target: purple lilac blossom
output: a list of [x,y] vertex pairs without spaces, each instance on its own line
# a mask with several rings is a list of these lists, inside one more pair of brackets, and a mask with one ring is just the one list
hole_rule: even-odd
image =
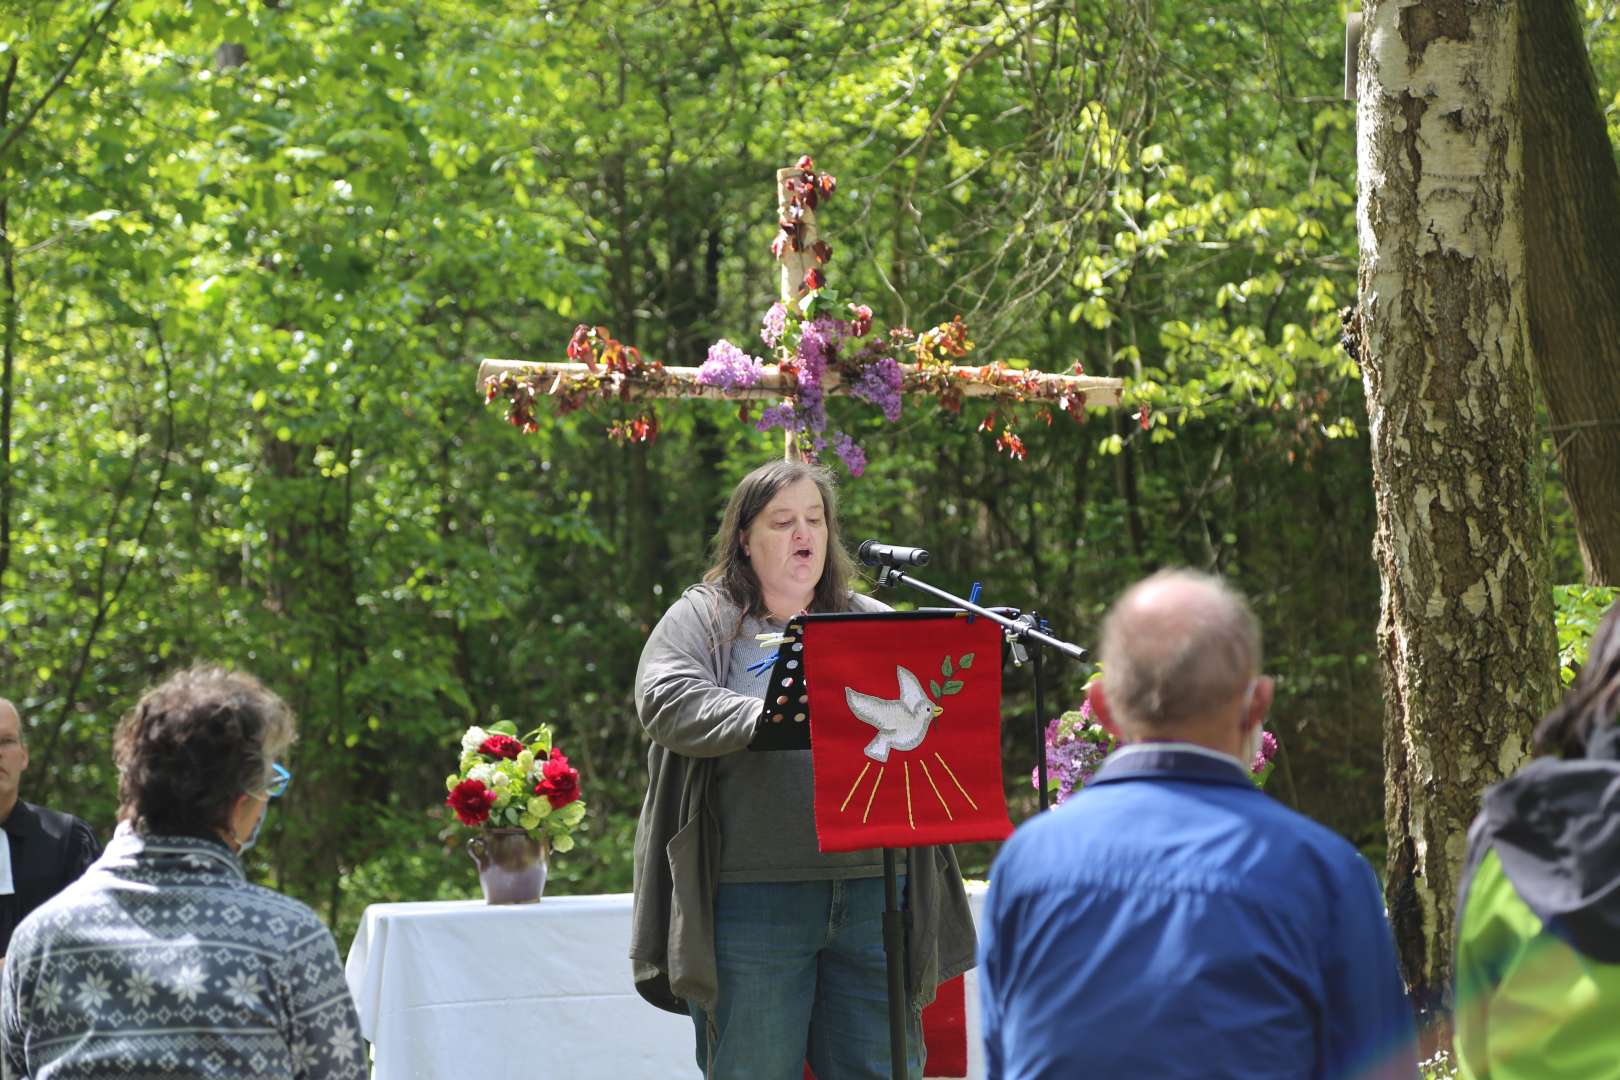
[[863,475],[867,462],[864,450],[852,437],[843,432],[836,432],[834,439],[834,451],[843,462],[851,475],[856,478]]
[[787,313],[785,306],[778,301],[772,305],[763,318],[761,329],[761,337],[768,348],[775,348],[780,341],[785,328]]
[[851,394],[881,408],[886,420],[892,422],[898,420],[901,412],[902,369],[895,358],[884,356],[866,365],[862,370],[860,377],[851,389]]
[[[1089,781],[1113,747],[1113,738],[1094,722],[1088,700],[1078,711],[1064,714],[1049,723],[1046,738],[1048,780],[1057,784],[1053,805],[1058,805]],[[1032,786],[1038,785],[1039,770],[1032,770]]]
[[699,369],[697,379],[699,384],[729,389],[753,386],[758,383],[763,372],[763,361],[749,355],[724,338],[711,345],[707,357]]
[[798,350],[798,364],[799,401],[803,416],[801,428],[819,432],[825,429],[826,417],[822,378],[835,353],[842,334],[842,325],[840,321],[827,318],[818,318],[805,325],[801,332]]
[[793,402],[785,401],[779,404],[765,408],[754,425],[758,431],[767,432],[776,428],[783,428],[796,431],[798,424]]

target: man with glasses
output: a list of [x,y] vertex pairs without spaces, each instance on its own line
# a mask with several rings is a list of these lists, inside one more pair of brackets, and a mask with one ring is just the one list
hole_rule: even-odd
[[277,761],[294,741],[294,718],[284,702],[250,675],[200,666],[181,673],[146,693],[119,725],[113,747],[119,773],[120,823],[105,852],[76,883],[39,908],[18,927],[0,991],[0,1043],[7,1075],[36,1077],[297,1078],[304,1080],[363,1080],[367,1067],[356,1015],[331,934],[307,905],[248,881],[239,855],[254,845],[272,799],[285,791],[291,774]]
[[100,853],[100,846],[90,826],[77,817],[20,800],[20,783],[30,761],[18,711],[10,701],[0,697],[0,962],[8,951],[13,932],[23,918],[79,877]]
[[1246,602],[1217,577],[1167,570],[1129,589],[1107,614],[1101,632],[1101,678],[1089,692],[1094,714],[1123,744],[1059,810],[1026,823],[1003,848],[994,864],[980,937],[981,1012],[990,1076],[1035,1080],[1084,1074],[1105,1077],[1417,1080],[1413,1025],[1374,871],[1348,842],[1255,789],[1248,766],[1273,694],[1272,681],[1260,673],[1260,626]]

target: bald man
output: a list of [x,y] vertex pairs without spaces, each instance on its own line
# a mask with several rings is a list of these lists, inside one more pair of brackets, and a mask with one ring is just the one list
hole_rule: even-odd
[[79,818],[19,800],[21,778],[30,762],[18,712],[10,701],[0,697],[0,830],[4,833],[0,847],[0,959],[8,949],[13,932],[24,917],[79,877],[100,852],[100,846],[91,828]]
[[1088,694],[1095,715],[1123,744],[1062,808],[1024,824],[1002,849],[993,867],[980,940],[981,1010],[989,1076],[1020,1080],[1074,1076],[1180,1078],[1416,1078],[1413,1017],[1405,996],[1377,881],[1368,863],[1341,837],[1268,798],[1253,785],[1247,768],[1273,695],[1272,681],[1260,673],[1260,628],[1246,602],[1217,578],[1179,570],[1156,574],[1127,591],[1105,617],[1100,648],[1102,676]]

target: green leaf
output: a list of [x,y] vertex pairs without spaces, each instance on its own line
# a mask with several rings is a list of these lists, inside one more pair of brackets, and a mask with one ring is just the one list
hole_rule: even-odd
[[517,734],[515,724],[510,721],[502,720],[494,723],[486,727],[486,731],[493,734],[497,733],[516,738]]
[[936,699],[943,696],[940,684],[934,680],[930,680],[929,686],[932,697]]
[[945,695],[953,695],[960,692],[964,687],[963,681],[954,679],[947,682],[942,690]]
[[958,663],[959,668],[963,670],[967,670],[971,668],[976,655],[975,653],[969,653],[962,656]]
[[949,656],[946,656],[941,663],[941,673],[944,677],[948,678],[954,674],[954,670]]

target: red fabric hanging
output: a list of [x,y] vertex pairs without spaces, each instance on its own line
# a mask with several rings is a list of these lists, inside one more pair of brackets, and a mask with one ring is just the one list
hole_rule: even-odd
[[[961,1078],[967,1076],[967,1043],[964,977],[960,976],[938,986],[936,999],[924,1011],[922,1017],[925,1047],[924,1078]],[[816,1080],[813,1072],[807,1063],[804,1069],[804,1080]]]
[[814,770],[814,803],[819,846],[825,852],[1001,840],[1014,831],[1006,810],[1000,754],[1001,628],[987,620],[945,614],[935,617],[816,619],[806,621],[803,639]]
[[924,1076],[928,1078],[958,1078],[967,1076],[967,1052],[966,1011],[964,977],[958,976],[938,987],[936,1000],[925,1008],[922,1017],[926,1050]]

